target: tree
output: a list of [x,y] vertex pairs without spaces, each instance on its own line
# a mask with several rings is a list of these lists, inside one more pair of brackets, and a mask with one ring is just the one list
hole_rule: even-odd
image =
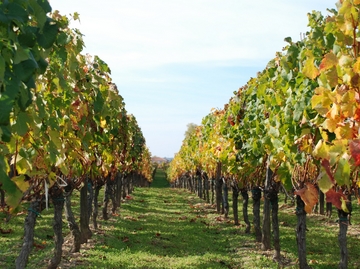
[[185,139],[190,137],[194,132],[197,129],[195,128],[199,126],[198,125],[194,123],[191,123],[187,124],[187,131],[186,129],[184,136],[185,134]]

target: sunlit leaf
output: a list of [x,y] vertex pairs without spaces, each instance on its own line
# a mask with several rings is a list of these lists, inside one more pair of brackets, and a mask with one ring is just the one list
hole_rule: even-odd
[[317,67],[315,67],[314,62],[314,56],[311,55],[306,61],[304,65],[304,67],[302,71],[304,75],[311,79],[315,79],[319,74],[319,71]]
[[294,192],[295,194],[300,196],[302,200],[305,204],[305,210],[307,213],[311,213],[314,206],[318,201],[318,191],[316,187],[313,184],[309,183],[305,183],[305,187],[301,189]]
[[329,53],[327,53],[322,60],[320,66],[319,65],[320,71],[326,70],[338,64],[338,60],[335,54],[331,52]]
[[350,184],[350,166],[349,161],[343,158],[340,158],[335,172],[334,177],[336,181],[339,186],[345,185],[349,186]]
[[320,179],[318,181],[318,185],[320,189],[323,193],[325,193],[334,186],[334,185],[329,178],[327,174],[324,170],[324,168],[321,168],[320,177]]
[[333,189],[331,189],[326,192],[326,202],[328,203],[332,203],[337,209],[342,210],[342,203],[347,200],[345,195],[339,192],[337,192]]
[[349,123],[346,123],[345,126],[341,126],[337,127],[335,131],[333,132],[336,134],[336,138],[339,139],[352,139],[354,136],[354,130],[351,128]]
[[313,155],[315,158],[324,159],[328,159],[329,157],[329,147],[323,140],[319,140],[315,147],[313,151]]

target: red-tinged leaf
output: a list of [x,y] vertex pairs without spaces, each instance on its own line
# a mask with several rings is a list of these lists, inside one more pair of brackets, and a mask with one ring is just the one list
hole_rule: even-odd
[[358,104],[358,107],[357,107],[353,117],[355,121],[360,122],[360,107]]
[[335,179],[332,171],[330,165],[329,160],[325,159],[323,159],[321,163],[325,170],[328,176],[331,181],[331,183],[335,184]]
[[320,71],[326,70],[338,64],[338,60],[336,56],[334,53],[330,52],[331,53],[326,54],[322,60],[320,66]]
[[314,206],[318,201],[318,191],[316,187],[313,184],[309,183],[305,183],[305,187],[301,189],[294,192],[295,194],[300,196],[302,200],[305,204],[305,210],[307,213],[311,213]]
[[349,147],[352,158],[355,160],[355,165],[358,166],[360,165],[360,139],[355,139],[349,142]]
[[229,115],[228,119],[227,119],[230,125],[233,126],[235,125],[235,123],[231,115],[230,117]]
[[133,199],[130,195],[126,195],[125,199],[126,198],[128,200],[132,200]]
[[158,237],[160,237],[162,235],[159,233],[154,234]]
[[333,189],[330,189],[326,194],[326,201],[327,203],[331,203],[337,208],[340,210],[343,210],[342,206],[342,202],[347,200],[345,195],[341,193],[337,192]]

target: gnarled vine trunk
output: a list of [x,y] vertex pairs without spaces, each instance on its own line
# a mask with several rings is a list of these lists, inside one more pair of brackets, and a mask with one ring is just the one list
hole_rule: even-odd
[[271,209],[272,223],[273,233],[274,253],[273,259],[279,262],[281,260],[280,247],[280,234],[279,230],[278,211],[278,207],[279,209],[278,202],[278,196],[279,184],[277,183],[273,183],[271,188],[269,192],[269,197]]
[[272,170],[268,167],[267,166],[266,174],[265,187],[264,194],[263,215],[262,239],[262,250],[269,250],[271,247],[271,236],[270,207],[270,198],[269,194],[272,175]]
[[339,233],[338,238],[340,250],[340,256],[339,269],[347,269],[348,267],[348,260],[347,239],[347,232],[348,226],[350,223],[349,218],[349,214],[351,214],[352,210],[351,200],[351,196],[350,193],[347,197],[348,201],[346,202],[346,206],[349,212],[347,212],[338,209],[339,225]]
[[73,241],[72,246],[70,252],[75,253],[80,251],[81,245],[81,233],[78,225],[76,222],[71,206],[71,198],[72,190],[70,189],[69,188],[65,194],[65,217],[68,223],[68,226],[72,235],[72,239]]
[[221,163],[217,163],[216,180],[215,186],[216,198],[216,208],[218,213],[222,213],[221,211],[222,199],[222,184],[223,182],[221,176]]
[[323,192],[320,189],[319,192],[319,214],[323,215],[325,214],[324,207],[325,202],[324,199],[325,201],[325,196]]
[[93,211],[92,218],[94,229],[97,230],[98,228],[97,220],[98,212],[98,199],[100,191],[102,186],[98,184],[96,184],[95,187],[94,194],[93,207]]
[[34,241],[34,230],[36,222],[36,218],[40,216],[40,213],[42,209],[41,206],[41,200],[43,199],[37,199],[31,203],[28,210],[28,214],[25,220],[24,227],[24,233],[23,244],[19,255],[17,258],[15,263],[16,269],[24,269],[26,266],[31,251],[33,247]]
[[299,268],[304,269],[308,269],[310,268],[307,263],[306,254],[306,212],[304,207],[305,205],[300,196],[298,194],[296,197],[296,202],[297,206],[296,210],[297,220],[296,235],[298,251],[299,267]]
[[262,238],[262,233],[260,223],[260,207],[261,193],[261,189],[257,186],[252,188],[253,209],[253,219],[255,234],[256,240],[257,242],[261,242]]
[[229,209],[228,194],[228,186],[226,181],[224,179],[223,184],[223,204],[222,202],[223,208],[222,206],[223,210],[223,213],[226,219],[227,218],[228,218]]
[[243,198],[243,218],[246,225],[245,233],[250,233],[251,226],[250,223],[248,213],[248,205],[249,197],[248,192],[246,188],[242,188],[244,189],[241,189],[241,194]]
[[54,186],[51,192],[50,192],[54,207],[54,221],[53,225],[54,235],[54,242],[55,244],[53,257],[51,259],[48,265],[48,269],[56,269],[60,263],[61,262],[62,252],[62,246],[64,241],[62,233],[62,213],[64,206],[64,202],[65,200],[61,190]]
[[239,225],[240,225],[239,221],[238,212],[238,203],[239,189],[237,183],[238,182],[233,181],[231,185],[232,189],[232,197],[233,201],[232,205],[234,218],[234,224],[238,226]]
[[89,227],[88,206],[88,187],[89,189],[88,183],[88,179],[84,179],[84,185],[81,189],[80,194],[80,225],[81,239],[81,243],[86,243],[88,240],[92,235],[92,233]]
[[209,185],[209,179],[206,173],[204,173],[204,183],[205,195],[205,199],[207,203],[210,203],[210,199],[209,190],[210,186]]

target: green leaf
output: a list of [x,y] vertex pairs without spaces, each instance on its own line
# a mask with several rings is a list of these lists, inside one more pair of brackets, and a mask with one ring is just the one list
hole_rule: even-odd
[[22,136],[26,134],[28,130],[28,124],[30,121],[30,119],[27,113],[21,112],[19,112],[18,116],[17,114],[16,122],[14,125],[14,129],[17,133],[18,135]]
[[15,57],[14,60],[14,64],[18,64],[23,61],[28,60],[30,57],[30,53],[31,53],[29,49],[25,49],[20,46],[19,46],[16,51]]
[[19,92],[19,88],[17,84],[16,86],[16,81],[11,81],[12,83],[8,85],[5,85],[5,90],[2,94],[1,92],[0,103],[0,125],[8,125],[10,122],[10,112],[12,111],[15,99]]
[[0,126],[2,132],[1,137],[1,141],[8,142],[10,142],[11,138],[11,134],[12,135],[10,130],[8,126]]
[[48,19],[46,22],[42,31],[38,33],[38,41],[39,45],[46,49],[51,48],[51,47],[56,39],[58,34],[58,27],[54,21],[49,18]]
[[52,10],[52,8],[48,0],[37,0],[38,4],[41,6],[45,13],[50,13]]
[[38,23],[38,27],[41,29],[42,29],[47,19],[46,13],[51,11],[46,11],[38,2],[42,3],[41,2],[45,3],[48,1],[43,1],[31,0],[29,1],[31,8],[32,6],[34,16],[35,16]]
[[330,189],[334,186],[333,185],[327,174],[322,167],[321,170],[320,174],[321,176],[319,180],[318,181],[318,185],[320,189],[323,193],[325,193]]
[[344,158],[340,158],[334,177],[338,185],[341,186],[345,185],[348,186],[350,185],[350,166],[349,162],[345,159]]
[[31,48],[35,46],[36,42],[36,33],[38,29],[38,28],[31,26],[24,26],[22,31],[21,32],[18,37],[19,43],[23,46]]
[[16,193],[16,188],[17,190],[16,184],[12,181],[11,180],[7,173],[2,169],[0,169],[0,183],[2,183],[2,187],[4,191],[5,190],[7,194],[7,196],[10,196]]
[[38,67],[37,62],[32,59],[28,59],[30,60],[23,61],[19,63],[14,65],[14,70],[15,72],[19,77],[21,81],[26,82],[33,76],[35,72]]
[[7,5],[7,17],[11,20],[16,20],[22,23],[26,23],[28,20],[28,12],[21,6],[16,3],[12,2]]
[[50,130],[49,133],[50,138],[53,143],[55,144],[56,148],[60,150],[62,147],[62,142],[59,137],[60,136],[59,132],[54,130]]
[[0,81],[3,81],[4,80],[4,76],[6,67],[5,59],[0,55]]

